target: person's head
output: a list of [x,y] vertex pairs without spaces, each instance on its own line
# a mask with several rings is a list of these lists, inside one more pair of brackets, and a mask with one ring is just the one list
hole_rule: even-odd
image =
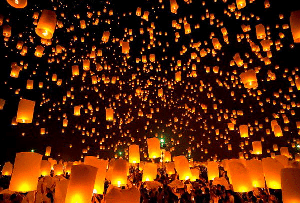
[[251,197],[253,196],[253,191],[249,191],[251,192],[248,192],[248,196]]

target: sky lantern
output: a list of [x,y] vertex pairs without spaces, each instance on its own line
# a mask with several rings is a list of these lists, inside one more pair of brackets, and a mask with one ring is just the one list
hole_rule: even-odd
[[283,135],[281,128],[279,125],[275,125],[274,128],[274,133],[275,137],[282,137]]
[[45,156],[50,156],[51,154],[51,146],[48,146],[46,147]]
[[5,163],[2,169],[2,176],[11,176],[13,168],[13,165],[9,162],[5,162]]
[[43,176],[50,176],[51,168],[51,164],[50,162],[46,160],[42,160],[41,162],[40,171],[40,175]]
[[295,11],[291,12],[290,21],[291,30],[293,37],[295,43],[300,43],[300,20],[299,22],[300,14],[300,10]]
[[53,168],[54,170],[54,174],[55,176],[59,176],[64,174],[64,168],[62,164],[54,164]]
[[110,108],[107,108],[106,111],[106,121],[113,121],[114,117],[114,109]]
[[113,185],[119,187],[123,186],[127,184],[127,161],[122,159],[118,159],[114,161],[114,164],[112,172],[111,183]]
[[130,145],[129,148],[129,163],[140,163],[140,156],[139,145]]
[[259,24],[257,25],[256,26],[256,33],[257,39],[264,39],[266,36],[265,28],[264,25],[260,24]]
[[192,176],[189,166],[189,163],[186,157],[182,155],[180,156],[173,157],[174,162],[175,164],[175,168],[177,172],[179,175],[179,179],[182,180],[187,180],[191,178]]
[[161,88],[159,89],[158,90],[158,96],[161,97],[163,96],[163,89]]
[[272,158],[268,157],[269,158],[263,158],[262,161],[263,166],[263,170],[265,177],[266,183],[269,188],[276,189],[281,189],[281,169],[283,169],[284,168],[282,164],[276,160]]
[[35,101],[33,101],[25,99],[21,99],[19,103],[17,115],[16,121],[19,123],[32,123],[33,116],[35,104]]
[[32,152],[21,152],[16,154],[15,162],[14,163],[14,167],[9,187],[9,190],[12,191],[25,193],[26,192],[37,190],[38,178],[40,175],[40,168],[42,157],[40,154]]
[[81,106],[74,106],[74,115],[76,116],[80,116],[80,112]]
[[108,165],[108,161],[106,160],[101,160],[96,157],[92,156],[85,156],[84,160],[84,164],[93,166],[97,168],[98,168],[97,174],[94,187],[93,193],[99,194],[103,194],[104,190],[104,185],[106,173],[107,165]]
[[143,183],[145,181],[154,181],[155,178],[156,180],[157,172],[157,165],[154,163],[150,163],[146,162],[143,170],[143,175],[142,179]]
[[223,47],[222,46],[217,38],[212,38],[212,41],[214,49],[219,50]]
[[39,20],[36,28],[35,31],[37,35],[44,39],[51,39],[53,36],[55,30],[56,24],[56,13],[53,11],[47,10],[43,10]]
[[27,0],[7,0],[7,3],[13,7],[15,8],[22,9],[20,8],[25,8],[27,5]]
[[234,61],[238,67],[241,67],[244,63],[242,59],[241,58],[239,53],[236,53],[233,58],[234,60]]
[[177,14],[177,11],[179,7],[176,1],[177,0],[170,0],[170,8],[172,13]]
[[130,49],[129,42],[122,42],[122,53],[124,54],[128,54]]
[[18,66],[13,66],[11,70],[10,76],[14,78],[18,78],[19,76],[19,74],[22,69]]
[[285,168],[281,170],[281,180],[282,194],[283,202],[286,203],[293,203],[300,202],[300,169],[298,168]]
[[83,59],[83,70],[88,71],[90,70],[90,60],[89,59],[85,59],[84,61]]
[[0,98],[0,110],[3,110],[5,104],[5,100]]
[[175,163],[173,162],[167,162],[166,164],[165,162],[166,169],[166,173],[170,175],[175,174]]
[[244,85],[245,88],[252,89],[256,89],[258,86],[258,84],[255,71],[253,70],[248,70],[248,71],[241,74],[240,75],[241,80]]
[[43,46],[39,45],[36,47],[36,50],[34,54],[36,57],[42,57],[44,54],[44,50],[45,48]]
[[248,126],[246,125],[240,125],[239,128],[241,138],[247,138],[249,136],[248,133]]
[[151,138],[147,138],[148,152],[148,157],[151,158],[155,159],[156,158],[160,158],[161,154],[160,143],[159,139],[155,137]]
[[166,151],[164,152],[163,161],[166,162],[171,162],[172,160],[171,154],[170,151]]
[[26,90],[27,89],[32,90],[33,88],[33,82],[35,81],[31,80],[27,80]]
[[257,160],[253,159],[251,160],[246,160],[246,168],[248,169],[251,181],[253,187],[264,188],[265,186],[265,181],[264,177],[262,164],[261,160]]
[[261,141],[253,141],[252,144],[253,149],[252,154],[254,154],[258,155],[262,154],[262,145]]
[[72,68],[72,75],[74,76],[78,76],[80,72],[79,71],[79,66],[77,65],[73,65]]
[[175,80],[176,82],[180,82],[181,80],[181,71],[179,71],[175,73]]
[[192,181],[197,181],[195,180],[199,179],[200,174],[200,170],[197,168],[193,168],[192,170],[191,168],[191,173],[192,175],[190,179]]
[[105,43],[107,43],[109,39],[110,35],[110,32],[109,31],[105,31],[103,32],[102,41]]
[[5,37],[9,37],[7,38],[11,37],[11,26],[10,26],[6,24],[7,25],[3,25],[3,36]]
[[252,184],[250,179],[249,172],[245,166],[241,163],[236,161],[230,161],[228,164],[228,171],[230,175],[230,181],[233,186],[234,191],[237,192],[248,192],[252,190]]
[[65,203],[85,203],[90,202],[92,198],[95,181],[96,180],[97,168],[89,165],[79,164],[81,165],[75,165],[72,167],[70,180],[66,196]]
[[214,180],[214,178],[218,178],[219,176],[219,171],[218,162],[210,161],[209,161],[207,165],[208,180]]
[[236,3],[237,7],[239,10],[245,7],[246,7],[246,0],[236,0]]

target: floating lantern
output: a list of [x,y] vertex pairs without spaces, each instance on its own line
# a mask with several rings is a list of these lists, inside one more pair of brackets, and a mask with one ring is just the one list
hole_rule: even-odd
[[262,145],[261,141],[253,141],[252,144],[253,149],[252,154],[258,154],[256,155],[262,154]]
[[281,169],[284,168],[282,164],[276,160],[272,158],[268,157],[269,158],[264,158],[262,159],[263,169],[267,186],[270,188],[275,189],[281,189],[281,177],[280,172],[281,174]]
[[25,8],[27,5],[27,0],[7,0],[7,3],[13,7],[15,8],[22,9],[20,8]]
[[64,173],[63,165],[61,164],[54,164],[53,168],[54,170],[54,175],[57,176],[63,175]]
[[248,126],[246,125],[240,125],[239,128],[241,138],[247,138],[248,136]]
[[74,109],[74,115],[76,116],[80,116],[81,115],[80,112],[81,106],[75,106]]
[[264,25],[260,24],[259,24],[257,25],[256,26],[256,33],[257,39],[264,39],[266,36],[265,28]]
[[175,166],[174,162],[168,162],[165,164],[166,168],[166,173],[170,175],[175,174]]
[[282,195],[282,199],[284,203],[293,203],[300,202],[300,169],[298,168],[285,168],[281,170],[281,177]]
[[37,190],[38,178],[40,175],[40,168],[42,157],[40,154],[31,152],[21,152],[16,154],[15,162],[14,163],[14,167],[10,183],[9,188],[10,191],[19,192],[25,193],[26,192]]
[[139,145],[130,145],[129,148],[129,163],[140,163],[140,156]]
[[47,10],[43,10],[40,18],[36,28],[35,31],[37,35],[44,39],[51,39],[53,36],[55,30],[56,24],[56,13],[53,11]]
[[78,76],[79,74],[79,66],[77,65],[73,65],[72,68],[72,75],[74,76]]
[[80,164],[81,165],[74,165],[71,170],[71,175],[69,185],[67,191],[65,203],[85,203],[90,202],[92,198],[95,181],[97,172],[97,168],[92,166]]
[[106,121],[113,121],[114,117],[114,109],[110,108],[107,108],[106,111]]
[[244,85],[245,88],[249,88],[256,89],[258,86],[256,75],[255,71],[253,70],[248,70],[248,71],[241,74],[240,76],[241,80]]
[[180,156],[173,157],[174,162],[175,164],[175,168],[177,172],[179,175],[179,179],[182,180],[187,180],[191,178],[192,176],[189,166],[189,163],[186,157],[182,155]]
[[291,12],[290,21],[291,30],[293,37],[295,43],[300,43],[300,20],[299,22],[300,14],[300,10],[296,11]]
[[245,7],[246,5],[246,0],[236,0],[236,3],[237,7],[239,10]]
[[191,176],[190,180],[193,181],[197,181],[195,180],[199,179],[200,171],[198,168],[195,168],[191,169],[192,178]]
[[247,169],[242,163],[235,161],[230,161],[228,164],[228,170],[230,178],[230,181],[233,186],[235,192],[248,192],[252,190],[252,184],[250,178],[249,173]]
[[13,165],[9,162],[5,162],[5,163],[2,169],[2,176],[11,176],[13,168]]
[[171,162],[172,161],[171,154],[169,151],[165,151],[164,153],[163,160],[165,162]]
[[46,147],[45,156],[50,156],[51,152],[51,146],[48,146]]
[[147,139],[148,151],[148,157],[151,158],[159,158],[161,156],[160,143],[159,139],[154,137],[155,138],[149,138]]
[[214,178],[218,178],[219,176],[219,171],[218,162],[217,162],[212,161],[208,162],[207,166],[208,180],[214,180]]
[[127,164],[126,160],[118,159],[114,161],[114,165],[112,171],[111,183],[112,185],[120,187],[126,185],[127,183]]
[[124,54],[128,54],[130,49],[129,42],[122,42],[122,53]]
[[35,101],[28,100],[24,99],[21,99],[19,103],[17,115],[16,121],[19,123],[32,123],[33,116],[35,104]]
[[262,162],[260,160],[256,160],[254,159],[252,160],[246,160],[246,168],[248,169],[251,181],[253,187],[264,188],[265,186],[265,181],[263,171]]
[[154,163],[145,163],[145,165],[143,171],[143,175],[142,179],[143,183],[145,181],[154,181],[156,179],[157,173],[157,165]]
[[46,160],[42,160],[41,162],[40,171],[40,175],[43,176],[50,176],[51,168],[51,164],[50,162]]

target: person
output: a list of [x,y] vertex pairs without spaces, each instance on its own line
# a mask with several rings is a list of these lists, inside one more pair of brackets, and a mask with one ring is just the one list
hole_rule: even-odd
[[257,202],[257,198],[254,196],[252,191],[250,191],[249,193],[248,191],[247,199],[249,203],[256,203]]
[[235,197],[233,195],[232,191],[230,190],[228,191],[227,192],[227,196],[229,201],[227,202],[230,203],[235,203]]

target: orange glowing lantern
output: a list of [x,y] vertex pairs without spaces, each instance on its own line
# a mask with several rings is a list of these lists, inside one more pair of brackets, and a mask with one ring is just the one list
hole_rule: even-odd
[[145,181],[154,181],[155,177],[156,179],[157,173],[157,165],[154,163],[145,163],[145,165],[143,171],[143,175],[142,179],[143,183]]
[[17,115],[16,121],[19,123],[32,123],[33,116],[35,104],[35,101],[28,100],[24,99],[21,99],[19,103]]
[[46,160],[42,160],[41,162],[40,171],[40,175],[43,176],[50,176],[51,168],[51,164],[50,162]]
[[248,136],[248,126],[246,125],[240,125],[239,128],[241,138],[247,138]]
[[9,187],[9,191],[22,192],[22,193],[37,190],[38,178],[40,175],[40,168],[42,157],[40,154],[31,152],[21,152],[16,154],[15,162],[14,163],[14,167]]
[[245,7],[246,5],[246,0],[236,0],[236,3],[237,7],[239,10]]
[[48,146],[46,147],[45,156],[50,156],[51,152],[51,146]]
[[80,164],[82,165],[74,165],[71,170],[71,175],[69,185],[67,191],[65,202],[66,203],[85,203],[90,202],[92,198],[95,181],[98,168],[92,166],[86,165]]
[[107,108],[106,111],[106,121],[113,121],[114,117],[114,109],[110,108]]
[[79,74],[79,66],[77,65],[73,65],[72,68],[72,75],[74,76],[78,76]]
[[300,20],[299,22],[300,14],[300,10],[296,11],[291,12],[290,20],[291,30],[293,37],[295,43],[300,43]]
[[85,59],[84,61],[83,59],[83,70],[88,71],[90,70],[90,60],[89,59]]
[[56,13],[53,11],[47,10],[43,10],[40,18],[35,31],[37,35],[44,39],[51,39],[53,36],[55,30],[56,24]]
[[282,198],[284,203],[293,203],[300,202],[300,185],[299,187],[300,179],[300,169],[298,168],[285,168],[281,170],[281,178],[282,194]]
[[263,171],[262,162],[259,160],[251,159],[253,160],[246,160],[246,168],[248,169],[250,177],[252,184],[253,187],[264,188],[265,186],[265,181]]
[[128,54],[130,49],[129,42],[122,42],[122,53],[124,54]]
[[170,0],[170,4],[171,12],[175,14],[176,14],[179,7],[176,1],[177,0]]
[[111,183],[112,185],[120,187],[126,185],[127,183],[127,169],[128,169],[126,160],[118,159],[114,161],[112,172]]
[[59,176],[64,174],[64,169],[62,164],[54,164],[53,168],[54,170],[54,175]]
[[191,178],[192,176],[189,166],[189,163],[186,157],[182,155],[180,156],[173,157],[174,162],[175,164],[175,168],[177,172],[179,175],[179,179],[182,180],[187,180]]
[[209,162],[208,162],[207,166],[208,180],[214,180],[214,179],[219,177],[219,171],[218,162],[211,161]]
[[80,116],[81,115],[80,112],[81,106],[75,106],[74,109],[74,115],[76,116]]
[[13,168],[13,166],[10,162],[6,162],[3,167],[2,170],[2,176],[11,176]]
[[258,154],[256,155],[262,154],[262,145],[261,141],[253,141],[252,144],[253,149],[252,154]]
[[108,31],[104,31],[103,33],[102,40],[104,43],[108,42],[110,36],[110,32]]
[[284,168],[282,164],[276,160],[272,158],[268,157],[269,158],[264,158],[262,159],[263,169],[266,181],[266,183],[269,188],[276,189],[281,189],[281,176],[280,174],[282,169]]
[[228,170],[230,178],[230,181],[233,186],[235,192],[248,192],[252,190],[252,184],[250,178],[249,173],[247,169],[242,163],[235,161],[230,161],[228,164]]
[[166,173],[170,175],[175,174],[175,166],[174,162],[169,162],[165,164],[166,168]]
[[36,50],[34,54],[36,57],[42,57],[44,53],[44,47],[43,47],[40,45],[39,44],[36,48]]
[[266,36],[265,28],[264,25],[260,24],[259,24],[257,25],[256,26],[256,33],[257,39],[264,39]]
[[129,148],[129,163],[140,163],[140,156],[139,145],[130,145]]
[[27,0],[7,0],[7,3],[13,7],[15,8],[22,9],[20,8],[25,8],[27,5]]
[[198,168],[195,168],[191,169],[192,178],[191,176],[190,180],[193,181],[197,181],[195,180],[199,179],[200,171]]
[[148,157],[151,158],[159,158],[161,154],[160,143],[159,139],[155,137],[151,138],[149,138],[147,139],[148,151]]
[[241,74],[240,75],[241,80],[244,85],[245,88],[249,88],[250,90],[250,88],[255,89],[258,87],[258,84],[255,71],[253,70],[248,70],[248,71]]
[[164,153],[163,160],[165,162],[171,162],[172,161],[171,154],[169,151],[165,151]]

